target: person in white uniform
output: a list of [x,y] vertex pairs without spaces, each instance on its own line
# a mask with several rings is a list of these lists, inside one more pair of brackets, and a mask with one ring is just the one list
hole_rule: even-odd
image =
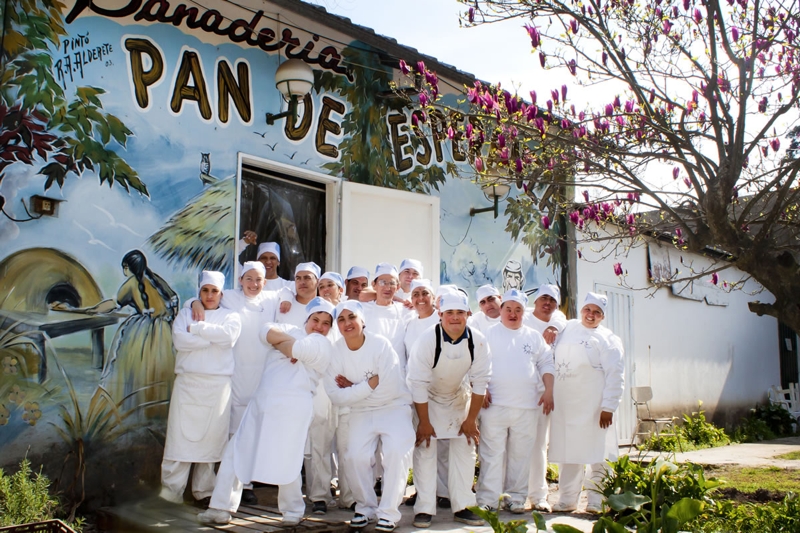
[[[350,524],[352,528],[365,528],[369,521],[377,518],[376,531],[393,532],[401,516],[399,506],[402,500],[415,439],[415,434],[412,424],[411,398],[397,354],[387,339],[365,329],[363,308],[359,302],[347,300],[336,307],[336,323],[342,336],[334,346],[334,353],[324,382],[327,393],[334,405],[350,407],[348,427],[344,440],[338,442],[340,451],[346,458],[346,475],[356,502],[356,509]],[[383,454],[383,478],[382,495],[379,503],[373,487],[373,461],[379,443]]]
[[278,277],[278,268],[280,264],[280,247],[278,243],[274,242],[265,242],[258,245],[257,260],[264,265],[266,282],[263,290],[270,291],[276,291],[285,287],[291,289],[293,285],[291,281]]
[[372,302],[363,302],[363,308],[366,326],[370,332],[380,335],[389,340],[395,352],[398,356],[403,372],[405,372],[406,358],[406,351],[404,342],[406,327],[406,323],[413,315],[403,307],[401,303],[394,301],[394,295],[399,286],[397,269],[389,263],[380,263],[376,267],[373,285],[376,292],[376,300]]
[[[481,417],[481,441],[479,449],[481,467],[478,481],[477,496],[478,504],[487,508],[497,508],[502,494],[507,494],[506,507],[513,513],[524,513],[532,449],[535,438],[536,420],[535,410],[540,409],[546,415],[553,410],[553,394],[554,372],[552,351],[538,332],[523,325],[527,296],[521,290],[511,289],[504,294],[501,308],[500,323],[490,328],[486,337],[492,357],[492,374]],[[541,383],[545,392],[540,393]]]
[[344,297],[344,281],[339,273],[330,271],[324,273],[320,278],[317,287],[318,295],[332,303],[335,307]]
[[330,361],[332,347],[327,335],[332,325],[334,308],[329,302],[316,297],[306,307],[307,319],[302,329],[286,324],[265,324],[262,329],[262,341],[268,345],[267,360],[258,390],[246,409],[242,422],[226,448],[208,510],[198,515],[199,522],[211,524],[227,524],[239,506],[243,483],[258,481],[279,486],[278,507],[282,514],[284,525],[296,525],[301,521],[305,510],[301,485],[301,474],[304,446],[313,414],[313,394]]
[[[588,512],[601,512],[603,497],[596,489],[604,474],[606,461],[618,458],[618,446],[613,417],[621,402],[624,384],[624,353],[621,340],[602,324],[607,306],[607,296],[589,292],[580,311],[580,319],[570,320],[555,344],[556,385],[555,400],[557,408],[550,417],[550,460],[559,464],[559,498],[553,507],[553,511],[568,512],[576,509],[583,485],[588,491]],[[590,467],[589,483],[584,483],[587,463]]]
[[215,481],[214,464],[220,460],[229,434],[231,395],[231,376],[235,370],[233,348],[240,334],[241,322],[238,313],[220,307],[225,278],[221,272],[203,271],[199,282],[199,298],[206,311],[204,321],[193,321],[191,309],[182,309],[173,323],[173,342],[176,350],[175,379],[169,409],[165,447],[161,468],[161,498],[177,503],[182,503],[191,467],[195,463],[192,485],[194,498],[200,500],[211,495]]
[[407,381],[411,390],[418,421],[414,454],[414,482],[417,493],[414,522],[414,527],[429,528],[436,511],[437,481],[437,450],[440,440],[449,442],[447,485],[452,508],[457,510],[453,520],[475,526],[483,525],[483,521],[468,508],[476,505],[476,498],[472,490],[475,462],[475,447],[479,439],[477,421],[491,373],[491,364],[489,350],[483,335],[467,326],[469,306],[467,297],[459,292],[442,296],[439,310],[440,324],[425,330],[414,344],[409,357]]
[[404,342],[406,353],[410,353],[414,343],[425,330],[433,327],[439,323],[439,316],[434,305],[434,292],[432,286],[431,281],[427,279],[415,279],[411,284],[411,300],[416,312],[414,316],[407,322]]
[[[560,289],[554,284],[542,284],[535,293],[534,308],[526,310],[524,324],[538,331],[543,337],[546,343],[552,346],[559,332],[563,331],[567,321],[566,316],[557,308],[560,304]],[[537,409],[536,414],[536,430],[528,486],[528,499],[533,509],[550,513],[552,509],[547,499],[548,495],[547,474],[547,447],[549,432],[550,417]]]
[[369,271],[362,267],[354,266],[349,269],[345,281],[346,299],[359,301],[359,295],[362,290],[369,288]]
[[395,299],[406,300],[410,300],[412,290],[411,285],[414,280],[422,278],[424,271],[421,261],[414,259],[404,259],[400,264],[398,276],[400,287],[395,295]]
[[488,328],[500,322],[500,307],[502,302],[502,298],[498,290],[489,283],[478,288],[475,295],[479,305],[480,311],[471,316],[469,322],[470,326],[481,331],[485,336],[488,332]]
[[295,292],[291,293],[284,291],[281,292],[281,301],[287,301],[291,304],[289,309],[285,312],[279,313],[276,317],[276,322],[290,324],[296,327],[302,327],[306,320],[305,309],[309,302],[313,299],[317,297],[317,286],[321,271],[320,267],[313,262],[299,263],[295,269]]

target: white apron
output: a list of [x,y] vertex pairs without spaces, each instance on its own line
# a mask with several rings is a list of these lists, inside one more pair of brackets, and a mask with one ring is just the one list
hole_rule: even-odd
[[[444,439],[457,438],[462,424],[467,417],[471,395],[471,389],[465,384],[472,362],[468,351],[461,348],[467,346],[467,339],[461,341],[457,346],[442,341],[442,350],[437,365],[433,368],[431,384],[429,390],[429,398],[428,407],[429,419],[438,439]],[[451,393],[454,376],[461,376],[461,386],[455,394]]]
[[604,430],[599,423],[605,380],[603,371],[592,367],[587,354],[589,350],[596,350],[597,346],[589,339],[589,346],[576,342],[558,344],[555,353],[556,374],[554,388],[554,400],[555,408],[550,417],[549,461],[556,463],[575,464],[589,464],[600,463],[617,457],[616,430],[613,424]]
[[217,462],[221,460],[223,451],[228,439],[228,431],[230,422],[231,376],[225,376],[189,373],[177,374],[174,384],[169,410],[168,424],[164,454],[164,459],[183,462]]
[[242,332],[233,350],[235,363],[234,373],[232,377],[232,395],[231,418],[229,433],[234,433],[238,427],[248,404],[259,385],[266,361],[266,349],[259,339],[259,333],[263,323],[267,321],[267,314],[263,309],[262,305],[247,302],[238,310],[242,323]]

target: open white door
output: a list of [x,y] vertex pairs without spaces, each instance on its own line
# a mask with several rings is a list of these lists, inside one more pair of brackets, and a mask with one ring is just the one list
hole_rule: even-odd
[[407,257],[421,260],[424,270],[423,276],[431,280],[434,286],[438,286],[440,273],[440,254],[439,197],[349,182],[342,182],[341,196],[340,271],[344,276],[350,267],[355,265],[364,267],[374,274],[376,263],[389,262],[399,267],[401,261]]

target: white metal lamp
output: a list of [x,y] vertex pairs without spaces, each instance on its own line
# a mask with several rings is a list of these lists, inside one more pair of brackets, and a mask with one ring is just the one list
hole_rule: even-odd
[[281,93],[283,97],[289,104],[287,111],[279,114],[266,113],[266,121],[268,125],[273,125],[276,120],[281,118],[288,117],[296,118],[297,112],[298,99],[310,93],[314,82],[314,73],[310,66],[298,59],[290,59],[281,64],[277,69],[275,75],[275,81],[276,87]]
[[478,209],[474,207],[470,209],[470,216],[475,216],[475,214],[486,212],[493,212],[495,220],[498,216],[498,209],[499,201],[505,199],[510,192],[511,187],[507,184],[502,182],[493,181],[482,185],[482,190],[484,194],[489,201],[493,202],[492,206]]

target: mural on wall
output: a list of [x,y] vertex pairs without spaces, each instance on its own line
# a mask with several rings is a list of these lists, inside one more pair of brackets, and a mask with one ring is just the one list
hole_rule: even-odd
[[[138,435],[144,447],[161,441],[173,374],[172,321],[183,301],[195,295],[198,271],[205,268],[224,271],[233,287],[237,218],[267,209],[258,195],[243,196],[237,212],[238,154],[242,153],[363,183],[437,195],[441,198],[442,283],[456,283],[471,291],[486,283],[532,291],[540,282],[560,280],[559,265],[543,264],[531,253],[530,228],[509,239],[509,215],[469,217],[469,206],[483,207],[487,200],[469,177],[465,156],[445,133],[452,117],[434,116],[440,134],[429,140],[416,134],[413,115],[390,95],[393,71],[367,43],[326,40],[324,26],[316,34],[270,14],[219,1],[209,8],[165,0],[107,8],[87,0],[21,0],[6,5],[0,97],[0,442],[6,462],[16,462],[34,442],[33,453],[43,453],[51,443],[65,443],[75,462],[76,481],[94,445],[116,443],[121,435]],[[315,89],[301,102],[298,117],[267,126],[263,117],[286,107],[274,84],[274,72],[285,58],[299,58],[315,69]],[[295,238],[302,247],[304,226],[294,219]]]

